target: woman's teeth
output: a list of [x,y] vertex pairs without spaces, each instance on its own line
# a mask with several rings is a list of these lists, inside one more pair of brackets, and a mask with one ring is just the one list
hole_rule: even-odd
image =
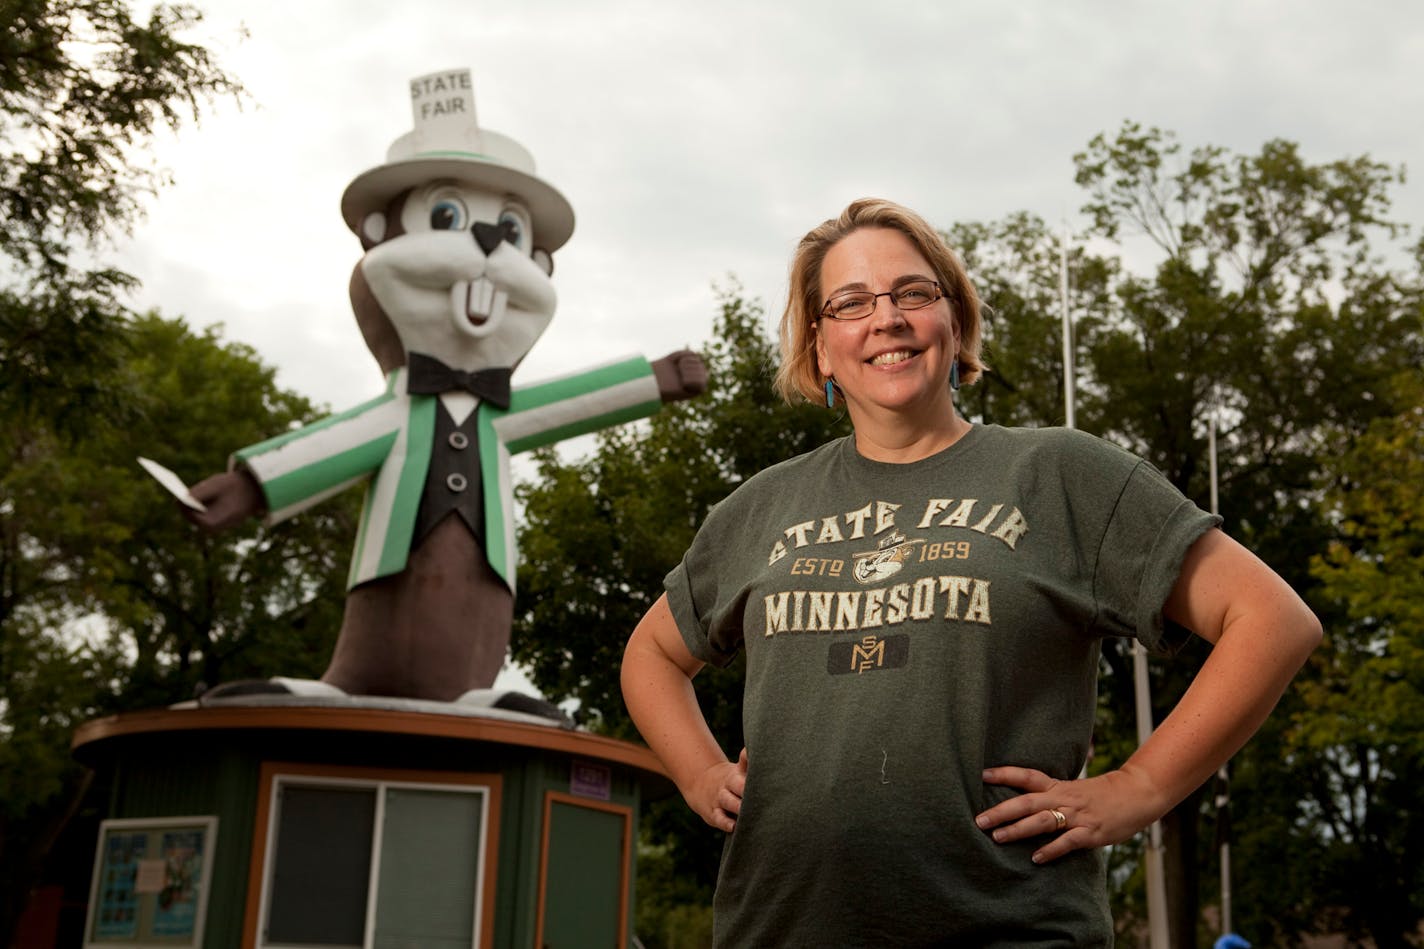
[[875,366],[890,365],[904,361],[912,357],[913,353],[905,350],[901,350],[877,355],[870,360],[870,364]]

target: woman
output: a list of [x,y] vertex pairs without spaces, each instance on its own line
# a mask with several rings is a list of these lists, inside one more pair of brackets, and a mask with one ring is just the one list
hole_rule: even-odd
[[[781,322],[782,394],[845,402],[855,434],[760,472],[715,508],[628,643],[621,675],[625,699],[635,721],[690,805],[708,824],[728,832],[714,908],[718,946],[1111,945],[1101,847],[1130,838],[1193,791],[1253,734],[1320,637],[1319,623],[1287,585],[1139,458],[1080,432],[973,425],[955,412],[951,391],[981,374],[978,297],[954,254],[918,215],[891,202],[861,199],[802,239],[793,260],[789,301]],[[1178,707],[1118,770],[1080,780],[1093,728],[1100,643],[1104,636],[1134,636],[1159,651],[1179,644],[1188,629],[1215,645]],[[704,663],[727,664],[739,648],[746,649],[745,750],[728,762],[699,712],[690,682]]]

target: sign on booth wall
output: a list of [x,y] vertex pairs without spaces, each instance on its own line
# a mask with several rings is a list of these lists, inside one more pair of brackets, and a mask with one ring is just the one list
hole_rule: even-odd
[[214,816],[105,820],[101,825],[90,897],[85,947],[123,946],[138,949],[151,947],[196,947],[201,943],[218,819]]

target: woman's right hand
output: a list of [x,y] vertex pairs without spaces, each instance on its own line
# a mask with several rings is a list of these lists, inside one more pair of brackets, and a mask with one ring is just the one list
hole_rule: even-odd
[[653,604],[633,632],[626,647],[620,675],[624,698],[632,719],[691,809],[710,826],[731,833],[740,811],[748,768],[748,754],[744,747],[735,763],[727,760],[725,751],[711,734],[696,698],[691,682],[704,663],[692,655],[674,621],[665,593]]
[[728,833],[734,830],[740,810],[748,768],[748,752],[743,748],[736,763],[724,761],[709,768],[701,774],[687,799],[687,803],[711,826]]

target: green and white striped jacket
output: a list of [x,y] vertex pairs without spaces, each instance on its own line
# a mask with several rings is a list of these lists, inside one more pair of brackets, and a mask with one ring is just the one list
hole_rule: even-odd
[[[432,451],[438,396],[407,394],[404,367],[389,373],[385,392],[370,401],[306,427],[237,451],[229,466],[243,465],[261,485],[268,507],[267,523],[277,523],[360,481],[369,480],[347,587],[402,571],[406,565]],[[640,356],[514,390],[508,411],[481,402],[476,407],[486,535],[486,555],[493,569],[514,591],[516,552],[509,459],[512,454],[653,414],[663,405],[650,364]]]

